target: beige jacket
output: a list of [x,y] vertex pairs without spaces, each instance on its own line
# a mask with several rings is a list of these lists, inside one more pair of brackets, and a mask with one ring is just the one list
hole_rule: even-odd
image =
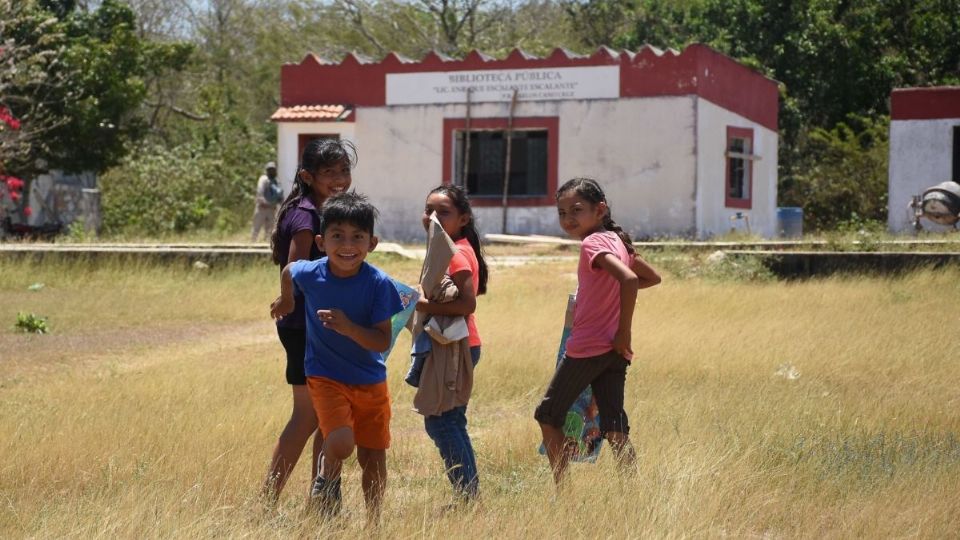
[[[431,351],[425,361],[418,388],[414,400],[414,410],[425,416],[435,416],[468,403],[472,391],[473,377],[473,365],[468,336],[454,342],[442,343],[447,340],[437,335],[452,325],[463,324],[463,317],[449,316],[432,316],[436,326],[427,332],[431,334]],[[455,285],[446,275],[430,294],[431,301],[442,303],[454,300],[460,294]]]

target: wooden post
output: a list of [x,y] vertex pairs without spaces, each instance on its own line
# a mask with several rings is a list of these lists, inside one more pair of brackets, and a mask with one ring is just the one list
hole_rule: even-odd
[[470,149],[471,107],[471,94],[472,88],[467,88],[466,97],[465,133],[464,131],[465,142],[462,157],[463,161],[460,185],[466,193],[467,189],[467,181],[469,169]]
[[511,153],[513,126],[513,121],[518,95],[518,90],[514,87],[509,113],[506,134],[506,148],[505,171],[503,184],[502,201],[502,219],[501,234],[507,234],[508,192],[509,194],[509,182],[511,166]]

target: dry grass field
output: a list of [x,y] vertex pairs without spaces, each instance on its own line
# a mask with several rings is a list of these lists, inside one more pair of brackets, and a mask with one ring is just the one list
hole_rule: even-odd
[[[536,453],[540,432],[531,414],[552,372],[567,292],[575,288],[574,263],[558,263],[494,269],[489,294],[480,301],[478,314],[484,347],[469,415],[481,473],[482,502],[459,512],[440,513],[450,496],[439,458],[411,407],[412,391],[402,381],[409,338],[403,335],[389,362],[394,406],[387,500],[380,528],[366,528],[355,461],[345,467],[345,518],[328,524],[304,508],[309,473],[301,463],[276,509],[264,508],[256,499],[272,446],[289,413],[290,391],[283,378],[282,352],[267,311],[276,289],[276,269],[267,265],[207,271],[117,264],[0,262],[0,538],[195,537],[303,538],[674,537],[957,537],[960,527],[960,271],[922,272],[898,278],[841,278],[790,283],[666,277],[664,284],[639,296],[634,335],[637,358],[628,373],[627,404],[640,457],[634,477],[617,478],[608,448],[596,465],[573,465],[569,489],[556,495],[544,458]],[[49,316],[50,335],[17,334],[12,326],[20,310]],[[413,281],[419,265],[378,257],[374,261],[399,278]]]

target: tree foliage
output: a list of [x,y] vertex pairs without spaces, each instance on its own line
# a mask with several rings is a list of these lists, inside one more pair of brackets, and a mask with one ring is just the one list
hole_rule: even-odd
[[[275,137],[275,126],[266,120],[279,104],[279,66],[313,53],[337,62],[349,51],[378,60],[391,50],[416,60],[431,50],[460,57],[475,48],[501,58],[516,46],[542,56],[558,46],[586,54],[603,45],[635,50],[645,43],[680,49],[695,41],[707,44],[781,82],[780,143],[781,203],[807,207],[808,226],[825,227],[853,216],[882,219],[883,192],[876,179],[886,160],[878,125],[887,117],[889,92],[899,86],[960,83],[960,0],[327,0],[142,0],[87,2],[75,0],[0,0],[4,6],[19,6],[29,16],[0,20],[0,33],[34,49],[11,87],[9,73],[0,73],[0,96],[26,129],[17,136],[30,151],[18,160],[24,166],[38,155],[67,168],[113,168],[105,177],[112,193],[105,201],[133,200],[119,196],[121,178],[131,178],[130,194],[170,182],[172,192],[178,179],[140,177],[170,169],[177,178],[195,178],[210,201],[208,209],[196,202],[178,218],[164,220],[172,229],[247,221],[243,203]],[[35,105],[32,111],[5,99],[13,87]],[[230,187],[219,194],[207,178],[216,169]],[[870,187],[852,196],[841,177],[853,178]],[[217,161],[217,152],[232,152],[231,160]],[[229,211],[240,212],[232,221],[223,217]],[[45,135],[29,137],[27,126]],[[4,140],[3,153],[14,148]],[[123,226],[118,217],[110,227]],[[156,222],[144,228],[168,226]]]
[[[814,175],[812,167],[820,162],[838,165],[836,152],[843,147],[845,158],[866,168],[853,175],[862,179],[875,175],[874,165],[886,167],[886,156],[874,155],[872,148],[861,148],[862,156],[846,143],[861,138],[875,140],[874,125],[889,113],[889,94],[895,87],[960,84],[960,0],[589,0],[575,3],[571,15],[585,42],[597,44],[600,38],[631,49],[646,43],[681,48],[692,42],[703,42],[757,69],[782,83],[780,121],[780,158],[781,202],[809,207],[807,226],[822,227],[856,216],[883,219],[881,191],[870,189],[873,199],[845,205],[830,188],[839,179]],[[602,20],[605,28],[614,28],[622,13],[627,29],[616,36],[591,30]],[[852,114],[860,120],[848,122]]]
[[13,171],[22,174],[29,171],[35,158],[43,156],[48,149],[48,132],[65,123],[65,119],[55,114],[54,109],[60,100],[61,88],[68,83],[61,59],[66,49],[66,39],[55,17],[45,12],[29,9],[28,5],[12,0],[0,0],[0,8],[7,16],[0,18],[0,108],[6,120],[0,127],[0,172]]
[[888,136],[889,117],[866,117],[851,115],[845,121],[837,123],[832,129],[813,128],[801,138],[797,172],[781,184],[780,200],[786,206],[803,206],[805,224],[817,230],[829,230],[848,222],[856,223],[885,221],[887,209],[887,158],[889,149]]
[[5,145],[4,163],[24,174],[33,172],[41,165],[72,171],[90,170],[100,172],[117,163],[131,144],[144,136],[144,121],[138,110],[147,93],[144,79],[148,73],[163,73],[181,68],[187,58],[184,45],[146,42],[136,32],[135,15],[129,6],[116,0],[103,0],[94,11],[78,10],[75,2],[47,0],[43,2],[2,0],[13,17],[4,19],[0,27],[5,44],[2,56],[5,68],[0,76],[0,101],[22,120],[24,126],[17,147]]
[[239,122],[218,123],[216,133],[199,130],[190,141],[171,147],[158,142],[143,144],[127,156],[119,166],[113,168],[100,178],[103,208],[103,228],[108,233],[135,233],[149,235],[160,235],[198,229],[234,230],[247,224],[253,205],[254,174],[274,155],[272,146],[262,134],[249,130]]

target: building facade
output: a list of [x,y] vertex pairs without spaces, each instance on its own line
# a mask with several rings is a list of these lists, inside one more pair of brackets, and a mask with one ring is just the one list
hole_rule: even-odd
[[[467,185],[481,231],[516,234],[561,234],[553,201],[557,186],[572,177],[586,176],[598,179],[607,192],[615,220],[636,237],[671,236],[711,237],[750,226],[753,233],[773,237],[776,225],[778,84],[704,45],[691,45],[682,52],[645,47],[636,53],[601,49],[591,56],[579,56],[560,49],[543,59],[516,50],[503,60],[492,59],[475,51],[459,61],[431,53],[419,62],[391,54],[379,62],[367,62],[353,55],[334,65],[309,54],[302,62],[281,67],[281,106],[271,118],[278,125],[278,174],[289,190],[302,148],[312,137],[333,136],[351,140],[358,146],[359,162],[353,178],[356,189],[371,196],[381,213],[380,236],[395,240],[419,240],[424,234],[419,219],[427,192],[440,183]],[[504,183],[509,194],[503,206]]]
[[[896,88],[891,94],[891,117],[889,142],[888,197],[888,226],[891,233],[913,232],[914,211],[909,205],[913,196],[922,194],[926,189],[946,181],[960,182],[960,87]],[[952,230],[954,228],[935,224],[927,220],[921,220],[924,229],[936,231]]]

